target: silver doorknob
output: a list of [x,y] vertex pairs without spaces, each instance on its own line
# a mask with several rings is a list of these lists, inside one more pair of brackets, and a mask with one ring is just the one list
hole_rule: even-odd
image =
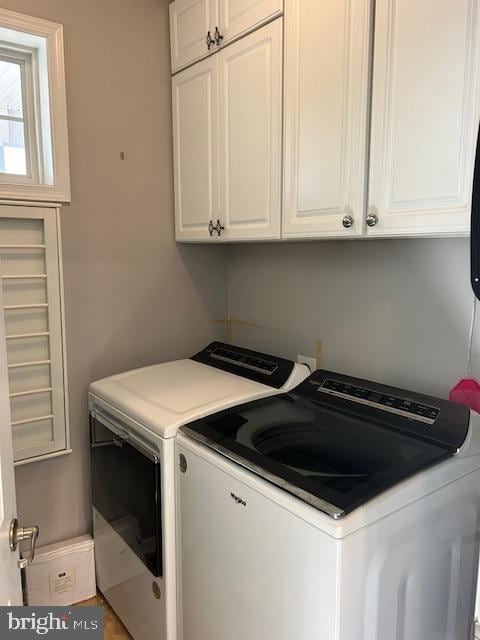
[[372,213],[369,213],[366,218],[366,222],[367,226],[372,227],[376,226],[378,222],[378,217],[376,214]]
[[31,563],[34,559],[37,539],[39,534],[39,527],[37,526],[23,528],[18,526],[18,521],[15,517],[10,523],[9,534],[9,546],[11,551],[13,552],[17,551],[18,543],[25,540],[30,540],[30,558],[20,558],[17,563],[19,568],[23,569]]
[[345,228],[350,228],[353,226],[354,222],[354,218],[350,215],[347,215],[343,217],[342,223]]

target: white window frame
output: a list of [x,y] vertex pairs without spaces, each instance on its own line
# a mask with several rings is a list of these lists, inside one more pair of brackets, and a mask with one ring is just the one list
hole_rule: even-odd
[[0,9],[0,55],[24,60],[26,79],[24,90],[24,114],[28,120],[28,131],[25,132],[32,175],[26,176],[0,173],[0,198],[8,200],[63,203],[70,201],[70,183],[63,40],[63,27],[59,24],[13,12],[5,9]]
[[[64,305],[60,218],[60,209],[42,206],[19,206],[0,203],[0,218],[42,219],[44,226],[45,261],[47,281],[47,300],[49,307],[48,316],[50,339],[50,369],[52,393],[53,423],[53,439],[50,443],[14,449],[15,467],[37,461],[71,453],[69,421],[68,387],[67,376]],[[0,275],[4,275],[0,262]]]
[[39,127],[37,122],[36,115],[39,111],[37,107],[38,101],[36,96],[34,68],[35,62],[35,52],[26,50],[15,50],[9,46],[5,47],[0,41],[0,60],[7,62],[18,64],[20,67],[22,90],[23,118],[11,116],[0,115],[0,120],[22,122],[24,126],[24,131],[27,171],[26,175],[11,174],[0,171],[0,182],[8,182],[30,184],[37,184],[41,181],[40,158],[41,141]]

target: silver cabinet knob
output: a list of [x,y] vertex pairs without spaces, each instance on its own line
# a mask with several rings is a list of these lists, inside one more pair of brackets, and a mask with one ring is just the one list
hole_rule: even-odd
[[345,228],[350,228],[353,226],[354,222],[354,218],[350,215],[347,215],[343,217],[342,223]]
[[220,46],[221,43],[224,38],[224,37],[220,32],[218,26],[216,26],[214,36],[217,46]]
[[225,228],[223,225],[222,226],[219,219],[217,219],[217,223],[214,229],[217,232],[218,236],[219,237],[220,237]]
[[378,222],[378,216],[374,213],[369,213],[366,218],[366,222],[367,226],[372,227],[376,226]]

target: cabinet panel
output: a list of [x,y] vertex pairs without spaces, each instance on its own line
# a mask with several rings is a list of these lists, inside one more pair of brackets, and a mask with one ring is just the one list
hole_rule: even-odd
[[242,34],[251,30],[270,19],[282,13],[283,9],[283,0],[220,0],[220,18],[221,32],[224,37],[224,43]]
[[369,234],[388,235],[412,235],[468,232],[478,108],[479,0],[401,0],[377,0],[372,115],[372,130],[369,210],[378,216],[378,224],[369,230]]
[[[371,4],[366,0],[339,0],[333,3],[321,2],[317,0],[286,0],[285,14],[286,26],[285,59],[285,153],[283,234],[288,237],[360,236],[364,230],[365,188],[371,30]],[[351,228],[345,228],[341,222],[347,214],[355,220]]]
[[[175,0],[170,6],[170,23],[171,57],[172,71],[175,71],[209,54],[206,38],[209,30],[213,36],[215,28],[218,23],[218,0]],[[217,48],[214,44],[211,48],[212,52]]]
[[226,228],[224,236],[226,240],[270,238],[278,238],[280,233],[281,187],[282,89],[282,36],[283,20],[279,19],[224,49],[220,54],[220,134],[221,146],[220,165],[221,187],[221,219]]
[[207,227],[210,220],[216,218],[218,210],[218,98],[217,75],[217,57],[213,56],[197,64],[172,77],[173,108],[173,126],[176,233],[177,240],[210,240]]

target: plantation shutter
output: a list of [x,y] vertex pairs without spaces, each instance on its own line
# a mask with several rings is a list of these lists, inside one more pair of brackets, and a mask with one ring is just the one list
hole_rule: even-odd
[[59,240],[57,211],[53,209],[32,207],[14,207],[0,206],[0,270],[3,292],[3,311],[5,319],[13,443],[16,463],[61,452],[68,448],[68,441],[66,413],[61,284],[59,257]]

